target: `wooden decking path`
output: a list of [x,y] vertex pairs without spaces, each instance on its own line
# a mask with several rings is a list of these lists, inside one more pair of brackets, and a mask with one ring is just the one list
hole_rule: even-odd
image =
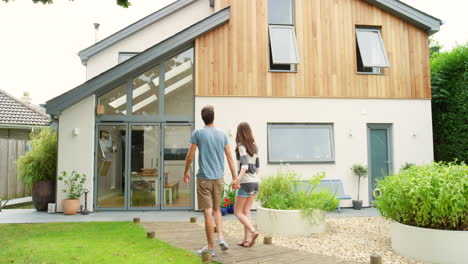
[[[222,252],[216,244],[216,255],[213,260],[223,264],[228,263],[291,263],[300,264],[304,263],[325,264],[351,264],[355,262],[347,261],[332,257],[320,255],[308,252],[290,249],[273,245],[264,245],[262,241],[258,240],[256,244],[250,248],[243,248],[236,245],[237,239],[228,236],[224,236],[229,245],[230,249],[226,251]],[[169,243],[177,247],[183,248],[190,251],[195,252],[206,244],[206,240],[203,227],[197,224],[192,223],[186,222],[142,222],[141,225],[149,232],[155,232],[158,239]]]

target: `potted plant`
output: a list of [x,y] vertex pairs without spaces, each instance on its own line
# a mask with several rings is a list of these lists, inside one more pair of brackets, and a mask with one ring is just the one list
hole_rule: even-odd
[[362,207],[362,201],[359,196],[360,194],[360,181],[361,177],[366,177],[368,172],[367,167],[363,165],[358,164],[354,164],[351,168],[352,171],[354,175],[356,175],[358,178],[358,191],[357,200],[352,200],[353,208],[357,210],[360,210]]
[[228,200],[230,199],[226,197],[221,201],[220,208],[222,216],[224,216],[228,213],[228,209],[229,205],[231,205],[232,204],[230,200]]
[[37,129],[30,133],[31,143],[31,150],[17,160],[17,164],[18,178],[27,186],[32,187],[32,198],[34,206],[38,211],[46,211],[48,208],[48,203],[55,203],[56,168],[57,160],[57,138],[55,130],[51,128],[45,128],[43,129]]
[[227,208],[227,212],[230,214],[233,214],[234,212],[234,205],[236,194],[236,190],[232,188],[232,186],[231,184],[227,184],[225,185],[226,189],[225,192],[227,197],[229,201],[229,204]]
[[317,191],[316,187],[325,176],[325,173],[318,174],[311,177],[307,180],[300,179],[296,172],[292,170],[280,171],[275,175],[262,178],[257,199],[261,202],[261,206],[257,206],[257,225],[260,232],[289,235],[293,235],[297,234],[306,235],[323,232],[325,231],[325,211],[332,211],[337,208],[338,200],[335,195],[327,191]]
[[412,166],[396,174],[377,181],[377,186],[381,191],[381,195],[376,197],[376,205],[381,215],[387,219],[391,219],[391,242],[393,250],[402,255],[433,263],[465,263],[468,258],[466,247],[468,243],[468,166],[462,162],[460,164],[440,162],[418,166]]
[[67,199],[62,200],[62,204],[63,210],[65,215],[73,215],[77,213],[80,207],[80,199],[79,199],[84,192],[83,186],[86,180],[86,174],[80,174],[74,170],[73,170],[69,176],[66,171],[62,171],[62,175],[57,178],[62,181],[67,188],[61,190],[65,193],[68,193]]

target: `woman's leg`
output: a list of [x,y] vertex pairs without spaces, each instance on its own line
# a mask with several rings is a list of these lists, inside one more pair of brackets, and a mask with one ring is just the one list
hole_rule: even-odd
[[244,227],[244,239],[248,238],[248,234],[252,232],[255,232],[255,229],[251,223],[249,219],[244,213],[244,208],[246,203],[250,197],[244,197],[236,196],[236,198],[234,212],[236,216],[243,225]]
[[[253,228],[251,221],[251,219],[250,210],[255,199],[256,195],[257,194],[251,194],[247,199],[247,200],[244,205],[243,209],[243,213],[246,217]],[[257,238],[259,234],[254,227],[253,231],[251,230],[246,234],[248,243],[245,246],[249,247],[254,245],[255,241]]]

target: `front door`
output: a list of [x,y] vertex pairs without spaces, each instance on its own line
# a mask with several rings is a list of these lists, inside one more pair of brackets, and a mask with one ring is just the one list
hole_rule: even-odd
[[193,129],[192,124],[135,123],[127,124],[98,124],[97,131],[96,179],[95,209],[114,210],[155,210],[188,209],[194,208],[193,193],[194,183],[186,184],[182,182],[182,178],[185,165],[185,159],[189,146],[189,138]]
[[393,172],[392,149],[392,136],[391,132],[392,124],[368,124],[368,159],[369,192],[370,202],[374,201],[375,199],[373,192],[376,187],[376,181],[386,176],[391,174]]

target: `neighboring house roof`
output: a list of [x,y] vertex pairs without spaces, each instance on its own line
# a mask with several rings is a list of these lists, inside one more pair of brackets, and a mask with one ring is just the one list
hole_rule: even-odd
[[134,23],[117,32],[106,38],[83,50],[81,50],[78,54],[83,64],[86,65],[88,58],[103,50],[121,40],[124,39],[133,34],[162,19],[187,6],[198,0],[179,0],[157,11]]
[[431,35],[439,31],[440,27],[443,23],[440,19],[436,18],[425,13],[398,0],[364,0],[364,1],[380,8],[387,12],[392,14],[414,25],[427,31],[429,35]]
[[50,120],[49,116],[33,105],[25,103],[0,89],[0,127],[5,126],[45,126],[49,124]]
[[188,45],[193,42],[195,38],[227,22],[230,17],[230,6],[219,11],[159,43],[106,71],[71,90],[46,102],[46,108],[47,113],[56,115],[61,113],[65,109],[100,90],[113,87],[118,85],[122,82],[130,77],[140,73],[155,63],[157,59],[171,51],[181,48]]

